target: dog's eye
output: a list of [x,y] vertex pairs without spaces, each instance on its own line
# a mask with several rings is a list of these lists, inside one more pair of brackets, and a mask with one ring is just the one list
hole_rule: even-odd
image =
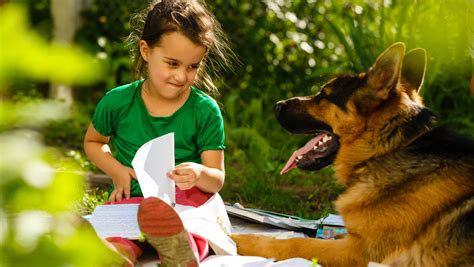
[[327,95],[325,91],[323,90],[322,90],[315,96],[314,101],[317,103],[319,103],[322,99],[327,98]]

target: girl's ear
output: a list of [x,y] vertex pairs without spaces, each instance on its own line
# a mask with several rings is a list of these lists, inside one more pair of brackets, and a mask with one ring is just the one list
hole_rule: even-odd
[[149,55],[151,51],[151,48],[150,48],[145,40],[140,40],[139,43],[140,53],[144,61],[148,62]]

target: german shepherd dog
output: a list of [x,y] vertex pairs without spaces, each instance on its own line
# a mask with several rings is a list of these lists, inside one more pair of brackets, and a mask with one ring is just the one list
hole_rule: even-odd
[[344,220],[348,233],[343,239],[329,240],[310,238],[275,239],[270,237],[251,235],[232,235],[240,255],[255,255],[280,260],[296,257],[311,259],[317,258],[322,266],[367,266],[369,262],[383,263],[392,266],[474,266],[474,142],[435,125],[435,115],[425,107],[418,93],[423,81],[426,67],[426,53],[424,49],[415,49],[405,54],[405,44],[396,43],[383,52],[367,72],[354,75],[345,75],[334,78],[324,85],[319,93],[313,96],[298,97],[278,102],[275,107],[276,118],[288,132],[316,135],[305,146],[294,153],[282,171],[284,173],[294,168],[317,170],[333,163],[337,181],[345,185],[346,189],[335,202],[335,207]]

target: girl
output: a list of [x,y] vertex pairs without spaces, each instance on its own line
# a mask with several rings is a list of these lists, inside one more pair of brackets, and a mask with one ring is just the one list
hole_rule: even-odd
[[[135,52],[134,71],[139,80],[110,90],[99,102],[84,138],[84,149],[91,161],[113,179],[113,187],[109,199],[111,203],[136,203],[143,199],[131,162],[137,150],[147,141],[171,132],[175,132],[175,160],[178,165],[167,175],[176,182],[176,199],[178,204],[198,206],[206,201],[210,195],[219,191],[224,184],[224,136],[223,119],[217,104],[210,96],[194,87],[194,85],[207,90],[208,93],[215,94],[217,90],[211,78],[213,75],[218,77],[222,67],[228,67],[233,54],[229,47],[219,24],[203,3],[196,0],[164,0],[152,2],[151,7],[135,18],[141,30],[133,32],[130,37]],[[174,266],[180,265],[187,266],[197,264],[197,259],[188,253],[178,253],[179,249],[194,247],[197,236],[192,237],[189,244],[183,236],[187,235],[178,216],[171,207],[158,199],[148,199],[140,203],[139,214],[139,225],[147,240],[159,251],[164,263]],[[120,251],[125,252],[133,263],[141,252],[133,242],[119,238],[113,238],[108,240]],[[201,248],[198,259],[202,259],[207,252],[207,248]],[[171,241],[177,241],[177,247],[163,246]],[[108,146],[109,141],[115,150],[112,155]],[[167,224],[169,231],[163,230]],[[214,68],[208,71],[209,64]]]

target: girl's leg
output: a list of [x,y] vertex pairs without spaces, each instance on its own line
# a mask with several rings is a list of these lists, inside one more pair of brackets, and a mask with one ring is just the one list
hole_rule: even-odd
[[176,193],[176,203],[181,205],[188,206],[198,207],[200,206],[209,200],[209,199],[214,195],[209,193],[205,193],[201,191],[196,187],[186,190],[180,190],[177,186],[175,191]]
[[198,266],[198,262],[207,256],[208,250],[207,240],[196,235],[189,234],[184,228],[183,224],[179,216],[173,208],[165,202],[157,198],[151,197],[141,201],[138,212],[138,223],[146,239],[159,253],[163,263],[172,266]]
[[129,267],[130,266],[134,266],[137,260],[142,254],[142,250],[137,244],[130,240],[120,237],[109,237],[105,239],[105,243],[108,245],[112,246],[113,249],[118,253],[125,258],[126,261],[124,265],[125,266]]
[[[125,266],[134,266],[137,260],[137,258],[141,256],[144,250],[134,241],[125,238],[119,237],[109,237],[105,239],[106,244],[113,246],[117,252],[123,256],[127,259]],[[125,199],[118,202],[113,203],[115,204],[136,204],[140,203],[143,199],[143,197],[134,197],[128,200]],[[108,205],[113,204],[110,202],[105,202],[104,205]]]
[[207,240],[203,237],[195,233],[189,233],[189,239],[191,243],[191,247],[194,253],[198,252],[197,253],[199,262],[202,262],[209,254],[209,244]]

